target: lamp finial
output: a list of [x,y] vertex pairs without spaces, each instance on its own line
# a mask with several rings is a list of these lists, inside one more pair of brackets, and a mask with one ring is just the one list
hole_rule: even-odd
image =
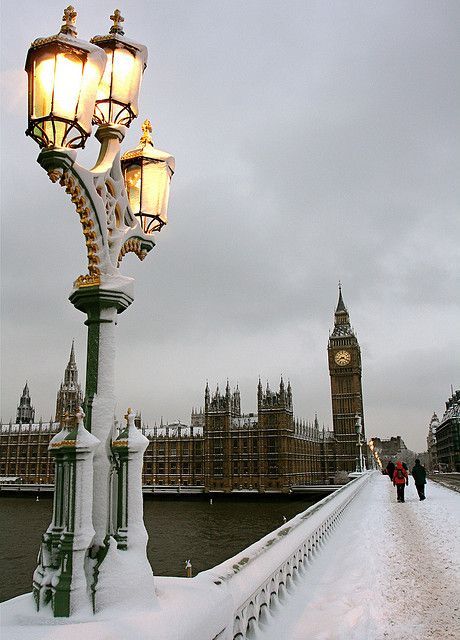
[[124,22],[124,18],[121,14],[120,10],[116,9],[113,14],[109,17],[113,22],[114,23],[109,32],[112,34],[115,34],[124,35],[124,32],[122,28],[121,23]]
[[142,131],[143,133],[140,139],[140,145],[144,147],[148,144],[150,144],[154,147],[152,138],[150,134],[152,133],[153,129],[152,130],[152,125],[149,119],[146,119],[143,124],[142,127]]
[[64,23],[61,27],[60,32],[67,35],[71,35],[76,37],[77,33],[75,25],[77,14],[73,6],[69,5],[64,11],[62,19]]

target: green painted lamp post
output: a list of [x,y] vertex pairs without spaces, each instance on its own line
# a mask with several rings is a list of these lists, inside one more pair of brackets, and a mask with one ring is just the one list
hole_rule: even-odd
[[[85,400],[85,412],[68,418],[49,446],[56,463],[56,484],[52,523],[43,537],[39,565],[34,575],[34,594],[38,610],[51,605],[54,616],[69,616],[89,604],[95,612],[110,600],[113,605],[123,594],[122,586],[112,594],[118,576],[127,580],[129,551],[136,548],[137,573],[145,576],[143,590],[153,598],[153,579],[145,553],[146,535],[142,519],[141,468],[146,439],[134,431],[134,416],[128,411],[124,438],[119,438],[114,427],[115,328],[118,317],[133,301],[133,279],[120,274],[120,263],[125,253],[134,252],[142,261],[154,245],[153,233],[165,225],[170,181],[174,171],[174,158],[167,153],[154,148],[148,133],[152,126],[146,121],[139,147],[120,158],[120,146],[129,125],[138,114],[138,94],[147,59],[147,48],[124,37],[121,14],[117,9],[111,17],[113,24],[107,36],[95,36],[89,43],[78,39],[75,27],[76,13],[70,5],[64,12],[63,24],[58,35],[35,40],[29,49],[26,65],[29,81],[29,119],[27,133],[42,147],[37,160],[53,182],[65,188],[79,216],[86,245],[88,272],[75,280],[70,299],[74,306],[85,314],[88,332]],[[95,135],[100,144],[99,158],[91,171],[76,163],[77,151],[91,134],[93,124],[98,126]],[[135,504],[136,524],[130,516],[129,502]]]

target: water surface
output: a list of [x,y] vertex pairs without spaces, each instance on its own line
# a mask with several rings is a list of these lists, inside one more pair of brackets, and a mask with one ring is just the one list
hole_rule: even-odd
[[[266,498],[259,500],[240,498],[231,500],[214,497],[212,506],[207,499],[165,499],[144,501],[144,519],[149,536],[148,556],[156,575],[175,576],[185,576],[185,561],[191,558],[194,574],[212,567],[239,552],[283,523],[283,516],[290,518],[304,510],[313,503],[312,499]],[[36,566],[41,535],[50,523],[52,512],[52,497],[41,497],[38,503],[34,497],[13,496],[0,499],[0,570],[2,577],[0,584],[0,602],[31,590],[32,574]]]

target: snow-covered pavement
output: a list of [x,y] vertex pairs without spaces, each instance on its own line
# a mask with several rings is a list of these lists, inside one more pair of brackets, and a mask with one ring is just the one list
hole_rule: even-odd
[[460,494],[433,483],[428,483],[425,502],[419,502],[412,477],[406,491],[406,503],[396,503],[396,491],[386,476],[373,474],[371,480],[361,491],[346,511],[342,521],[309,564],[306,570],[288,590],[283,602],[267,616],[267,622],[256,632],[256,638],[262,640],[381,640],[401,637],[422,640],[460,640]]

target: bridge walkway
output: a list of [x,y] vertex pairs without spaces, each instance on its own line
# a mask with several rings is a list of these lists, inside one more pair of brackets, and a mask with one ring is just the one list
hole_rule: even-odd
[[374,473],[368,486],[359,493],[346,512],[342,522],[312,559],[301,576],[297,577],[273,612],[271,607],[265,623],[258,628],[253,637],[260,640],[382,640],[406,636],[420,640],[460,639],[460,494],[429,481],[425,501],[420,502],[412,479],[406,490],[406,503],[397,503],[395,490],[387,477]]

